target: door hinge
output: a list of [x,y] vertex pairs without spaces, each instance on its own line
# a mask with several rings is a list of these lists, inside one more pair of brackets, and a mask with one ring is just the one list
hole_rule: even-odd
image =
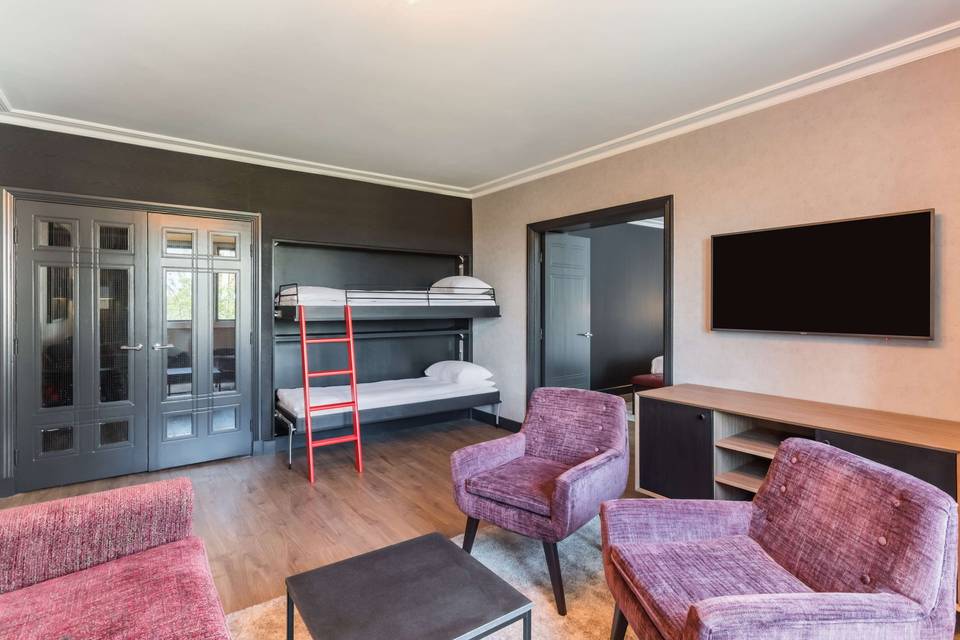
[[542,250],[539,255],[539,261],[542,265],[544,262],[544,253]]
[[542,326],[539,331],[539,338],[542,342],[544,339],[544,329]]
[[252,345],[254,344],[254,334],[252,330],[249,333],[249,344]]
[[18,349],[19,343],[18,338],[14,338],[13,343],[13,354],[16,356],[18,353]]
[[14,227],[13,230],[13,244],[17,245],[19,240],[18,237],[18,227]]
[[254,256],[254,248],[253,243],[250,243],[249,248],[251,258],[252,257]]
[[14,467],[17,467],[19,463],[19,450],[15,449],[13,453],[13,461]]

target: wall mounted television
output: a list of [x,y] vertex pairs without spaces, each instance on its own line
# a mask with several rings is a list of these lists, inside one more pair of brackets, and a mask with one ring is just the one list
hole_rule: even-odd
[[934,210],[927,210],[712,236],[712,330],[723,330],[924,339],[933,339],[933,318]]

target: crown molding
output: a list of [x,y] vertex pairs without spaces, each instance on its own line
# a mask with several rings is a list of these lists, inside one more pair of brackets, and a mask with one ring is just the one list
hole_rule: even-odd
[[960,20],[816,70],[626,135],[469,188],[471,196],[476,198],[584,165],[792,100],[953,49],[960,48]]
[[22,126],[284,169],[466,198],[476,198],[565,171],[824,90],[845,83],[960,47],[960,20],[883,47],[705,108],[472,187],[464,187],[390,175],[230,147],[14,108],[0,88],[0,123]]
[[12,108],[3,109],[4,98],[0,92],[0,123],[22,126],[130,144],[260,165],[283,169],[379,184],[388,186],[467,198],[471,197],[469,189],[461,187],[349,168],[202,142],[97,123],[60,116]]

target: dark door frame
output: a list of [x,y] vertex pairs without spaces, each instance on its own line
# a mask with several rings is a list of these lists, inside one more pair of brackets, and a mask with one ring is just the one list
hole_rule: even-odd
[[642,219],[664,217],[664,306],[663,330],[664,334],[664,382],[669,386],[673,381],[673,194],[660,197],[567,216],[529,224],[527,228],[527,332],[526,389],[528,398],[534,389],[542,385],[544,361],[543,347],[544,285],[543,253],[544,235],[549,232],[574,231],[619,224]]

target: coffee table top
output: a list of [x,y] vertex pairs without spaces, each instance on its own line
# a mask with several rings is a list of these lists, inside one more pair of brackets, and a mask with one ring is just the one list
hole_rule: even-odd
[[345,640],[380,638],[437,640],[474,639],[532,609],[532,603],[522,594],[453,543],[438,533],[433,533],[286,578],[287,589],[313,638]]

